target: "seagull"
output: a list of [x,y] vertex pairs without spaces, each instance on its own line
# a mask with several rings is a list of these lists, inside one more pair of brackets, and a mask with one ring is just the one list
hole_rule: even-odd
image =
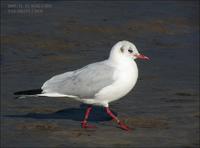
[[50,97],[59,97],[72,98],[85,104],[88,104],[83,121],[81,123],[82,128],[90,128],[95,127],[88,124],[88,118],[93,106],[100,106],[104,107],[106,112],[113,120],[117,122],[120,128],[124,130],[130,130],[130,128],[124,123],[111,111],[108,104],[123,97],[130,92],[135,85],[138,78],[138,68],[135,59],[140,59],[149,60],[149,58],[139,53],[135,45],[128,41],[118,41],[111,49],[110,54],[108,59],[99,62],[93,63],[76,70],[67,72],[54,76],[45,82],[40,89],[36,89],[32,90],[15,92],[14,94],[21,98],[26,97],[37,97],[41,96]]

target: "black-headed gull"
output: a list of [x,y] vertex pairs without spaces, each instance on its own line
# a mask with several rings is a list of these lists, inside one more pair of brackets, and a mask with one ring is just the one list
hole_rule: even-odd
[[86,111],[84,119],[81,123],[82,123],[82,128],[92,127],[87,124],[87,120],[92,108],[92,105],[103,106],[108,114],[117,122],[122,129],[126,130],[130,129],[114,115],[109,108],[109,103],[117,100],[121,98],[127,94],[135,85],[138,78],[138,70],[136,62],[134,60],[138,58],[148,60],[149,58],[139,53],[135,45],[128,41],[120,41],[112,47],[109,58],[103,61],[90,64],[82,68],[77,70],[64,73],[53,77],[45,82],[41,88],[41,89],[25,91],[16,92],[15,95],[19,95],[23,97],[32,96],[60,97],[74,98],[74,99],[89,105]]

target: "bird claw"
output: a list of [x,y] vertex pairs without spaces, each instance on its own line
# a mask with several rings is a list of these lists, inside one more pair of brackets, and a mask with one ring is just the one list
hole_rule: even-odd
[[121,129],[128,131],[130,130],[130,128],[122,122],[121,121],[117,124],[119,124]]
[[96,128],[96,126],[88,125],[87,122],[83,121],[82,123],[81,121],[82,128]]

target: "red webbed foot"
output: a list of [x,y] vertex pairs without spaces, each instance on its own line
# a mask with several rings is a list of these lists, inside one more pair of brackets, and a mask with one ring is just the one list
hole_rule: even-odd
[[87,125],[89,124],[85,121],[82,121],[81,123],[81,127],[84,128],[96,128],[96,126],[91,125]]
[[130,131],[130,128],[122,122],[121,121],[118,123],[121,129],[128,131]]

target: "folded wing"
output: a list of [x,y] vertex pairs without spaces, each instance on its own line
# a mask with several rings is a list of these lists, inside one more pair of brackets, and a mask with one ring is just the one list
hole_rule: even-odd
[[57,93],[65,95],[76,96],[80,98],[88,99],[94,98],[95,94],[97,93],[103,88],[107,86],[112,84],[114,81],[113,77],[114,69],[114,68],[110,66],[105,62],[99,62],[97,63],[93,63],[75,71],[67,72],[53,77],[49,80],[44,83],[42,87],[43,93]]

